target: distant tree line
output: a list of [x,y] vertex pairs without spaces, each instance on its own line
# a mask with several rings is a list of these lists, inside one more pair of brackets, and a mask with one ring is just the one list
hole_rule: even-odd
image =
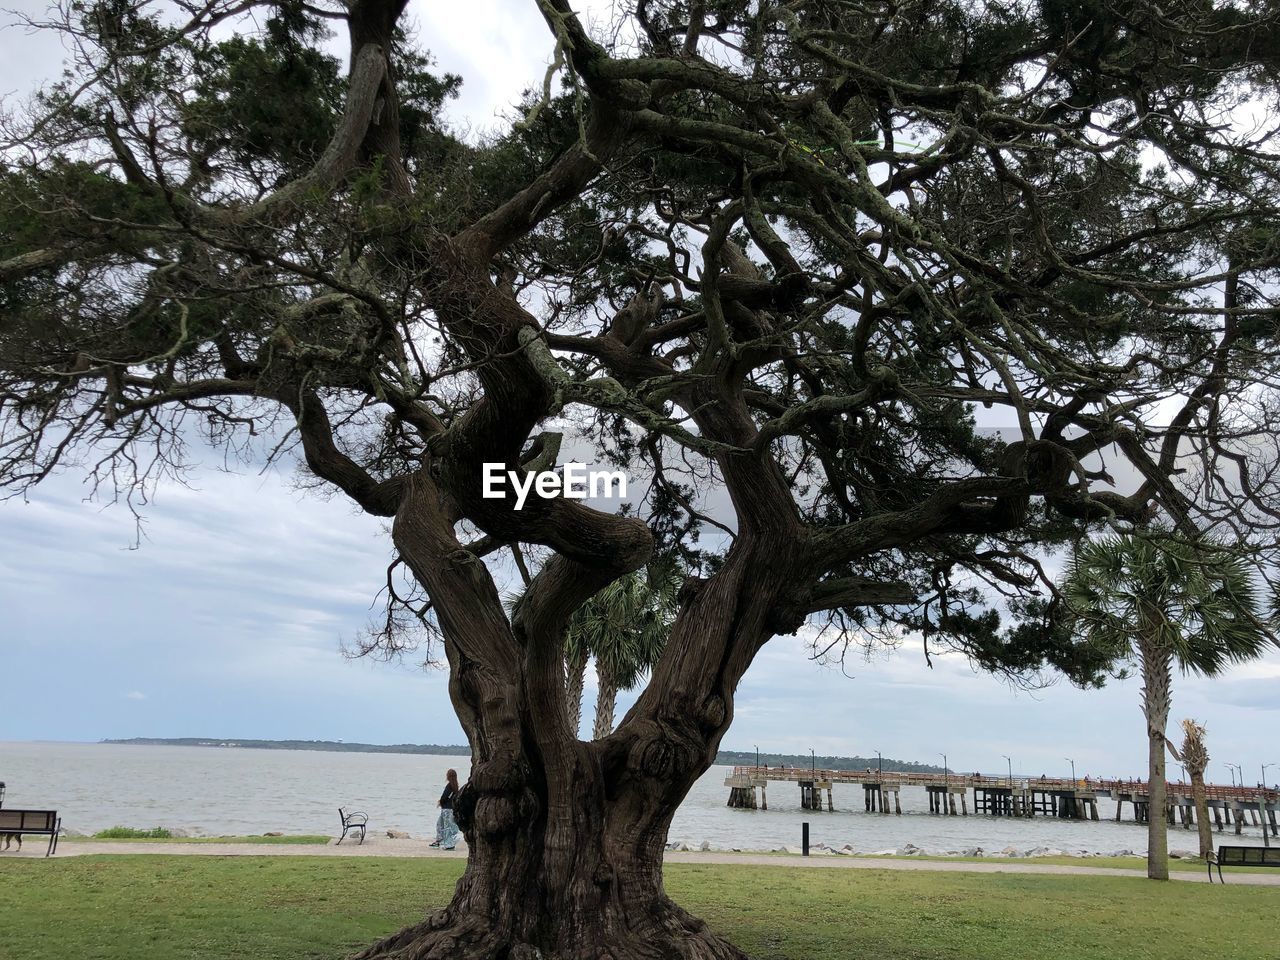
[[[119,744],[218,747],[225,745],[253,749],[304,750],[346,752],[470,756],[470,749],[467,745],[411,744],[381,745],[355,742],[320,740],[250,740],[231,738],[130,738],[126,739],[103,739],[102,743]],[[813,764],[822,769],[836,770],[883,769],[887,771],[933,773],[943,771],[940,767],[889,758],[843,757],[759,753],[759,763],[770,766],[802,767]],[[757,755],[754,751],[721,751],[716,756],[716,764],[732,766],[755,764]]]
[[102,743],[119,744],[211,747],[231,746],[254,749],[303,750],[338,752],[417,754],[460,756],[470,756],[470,749],[467,745],[401,744],[382,745],[354,742],[319,740],[261,740],[229,738],[130,738],[126,739],[103,739]]

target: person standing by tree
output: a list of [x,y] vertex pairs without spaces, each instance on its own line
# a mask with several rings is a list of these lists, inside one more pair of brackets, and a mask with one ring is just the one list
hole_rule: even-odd
[[454,804],[460,789],[456,770],[451,768],[446,772],[446,783],[438,803],[440,810],[437,822],[436,837],[430,846],[452,851],[456,845],[459,831],[454,817]]

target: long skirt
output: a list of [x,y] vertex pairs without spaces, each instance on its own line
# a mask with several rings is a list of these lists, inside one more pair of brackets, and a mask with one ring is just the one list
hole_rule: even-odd
[[436,829],[436,839],[442,848],[451,849],[455,847],[459,836],[459,832],[451,809],[442,809],[438,818]]

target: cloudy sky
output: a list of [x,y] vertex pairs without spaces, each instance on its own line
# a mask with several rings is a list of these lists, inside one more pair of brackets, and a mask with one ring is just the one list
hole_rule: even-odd
[[[288,467],[265,473],[203,469],[188,487],[164,485],[146,508],[142,539],[128,510],[88,501],[82,476],[69,471],[21,500],[0,503],[0,712],[0,740],[189,736],[455,743],[464,739],[449,706],[444,673],[403,665],[348,660],[340,653],[370,619],[391,549],[382,522],[297,490]],[[970,670],[964,660],[943,658],[926,667],[916,646],[843,673],[808,661],[802,639],[783,637],[767,645],[739,688],[735,721],[723,743],[728,748],[835,754],[874,753],[936,763],[944,751],[953,769],[1004,771],[1006,754],[1025,775],[1066,773],[1070,756],[1082,775],[1136,775],[1146,767],[1138,682],[1114,683],[1104,691],[1080,692],[1063,683],[1036,693],[1018,692]],[[412,2],[421,40],[444,68],[465,77],[462,97],[449,107],[452,121],[479,131],[500,125],[523,86],[538,83],[552,48],[532,0],[470,0],[465,4]],[[1226,781],[1225,761],[1241,763],[1252,782],[1263,762],[1280,762],[1280,655],[1212,681],[1177,680],[1173,719],[1193,716],[1209,725],[1213,777]],[[19,93],[57,68],[58,41],[9,29],[0,34],[0,93]],[[19,7],[35,13],[43,7],[20,0]]]

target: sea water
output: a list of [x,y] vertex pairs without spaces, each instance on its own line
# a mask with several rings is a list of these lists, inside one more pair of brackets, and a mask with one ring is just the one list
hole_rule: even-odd
[[[0,782],[7,783],[6,807],[57,808],[66,829],[86,834],[117,825],[144,828],[163,826],[198,835],[246,835],[273,832],[337,835],[339,806],[368,812],[371,831],[400,830],[417,837],[432,835],[447,768],[454,767],[465,782],[469,758],[426,755],[106,744],[0,742]],[[1132,807],[1126,804],[1124,821],[1114,822],[1115,803],[1099,799],[1100,821],[1073,821],[1040,816],[1029,819],[929,815],[924,788],[906,786],[902,791],[903,815],[866,813],[859,784],[835,784],[833,812],[801,810],[799,786],[775,781],[768,786],[769,811],[727,808],[729,767],[716,766],[698,780],[675,816],[669,840],[721,850],[799,848],[802,822],[810,822],[811,843],[866,852],[894,850],[911,844],[933,854],[979,847],[989,854],[1011,847],[1021,852],[1044,846],[1075,854],[1146,850],[1147,826],[1131,822]],[[1196,831],[1179,825],[1169,828],[1170,850],[1197,850]],[[1262,845],[1261,828],[1249,825],[1238,839],[1230,826],[1214,841]]]

